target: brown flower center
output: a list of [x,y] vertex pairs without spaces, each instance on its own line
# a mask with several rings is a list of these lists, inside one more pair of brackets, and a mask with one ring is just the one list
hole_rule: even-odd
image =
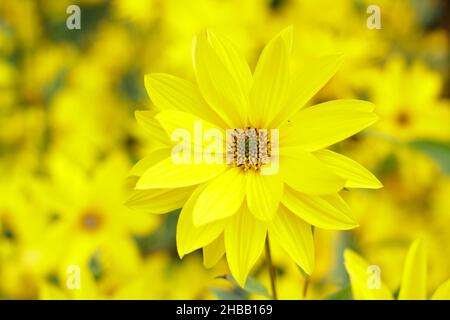
[[404,111],[400,111],[396,116],[395,120],[398,125],[402,126],[406,126],[410,124],[411,120],[411,118],[409,114]]
[[268,164],[271,155],[270,130],[253,128],[239,129],[227,130],[227,164],[239,167],[246,171],[251,169],[256,171],[260,169],[262,165]]
[[102,224],[102,220],[103,220],[102,216],[98,211],[92,210],[87,210],[81,217],[80,223],[83,230],[90,232],[92,232],[98,230]]

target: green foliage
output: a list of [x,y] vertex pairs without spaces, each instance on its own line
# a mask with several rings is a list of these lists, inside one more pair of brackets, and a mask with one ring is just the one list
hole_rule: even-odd
[[[247,297],[251,294],[255,294],[263,296],[267,298],[272,298],[265,287],[256,279],[250,276],[248,277],[244,288],[241,288],[237,283],[233,276],[229,275],[224,275],[216,278],[221,278],[229,281],[233,283],[236,288],[236,292],[232,294],[240,296],[241,300],[243,295]],[[217,292],[222,290],[210,290],[220,299],[226,299],[222,297],[228,296],[222,292]],[[228,293],[232,293],[229,290]],[[219,293],[219,295],[215,294]]]
[[424,153],[437,163],[441,168],[445,174],[450,175],[450,143],[441,142],[428,140],[414,140],[409,142],[409,146]]
[[160,250],[166,250],[170,252],[177,257],[175,245],[176,241],[175,238],[177,221],[180,211],[179,209],[161,216],[162,221],[160,226],[157,231],[149,235],[145,236],[135,236],[134,238],[140,250],[143,255],[147,255]]
[[244,298],[240,293],[242,292],[238,291],[231,291],[215,288],[210,288],[209,290],[220,300],[240,300]]
[[93,254],[89,260],[89,269],[93,276],[96,281],[102,280],[101,279],[103,275],[103,270],[100,261],[99,253],[97,252],[94,254]]
[[376,175],[379,176],[384,176],[389,174],[396,170],[398,166],[398,161],[394,153],[390,153],[383,159],[380,162],[377,166],[375,170]]
[[351,300],[352,298],[351,286],[347,286],[340,289],[327,297],[326,296],[326,300]]

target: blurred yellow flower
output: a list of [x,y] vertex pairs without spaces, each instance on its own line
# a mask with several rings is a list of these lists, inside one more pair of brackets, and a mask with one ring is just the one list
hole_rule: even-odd
[[[127,195],[126,187],[124,181],[128,171],[128,161],[119,152],[109,156],[95,166],[95,172],[91,173],[79,164],[60,155],[56,154],[48,159],[50,167],[50,179],[45,179],[36,186],[35,194],[39,197],[39,201],[49,210],[49,214],[52,218],[48,229],[41,239],[47,239],[45,247],[41,248],[41,252],[51,263],[50,272],[58,278],[60,287],[64,291],[72,294],[76,297],[86,297],[95,291],[106,296],[114,292],[130,278],[140,267],[141,262],[139,250],[132,236],[149,234],[159,225],[154,217],[141,212],[134,212],[123,206],[123,202]],[[83,278],[81,291],[66,289],[67,269],[74,265],[80,268]],[[98,280],[92,270],[93,262],[100,270]],[[70,188],[66,187],[69,182]]]
[[[426,251],[421,241],[417,239],[411,246],[408,252],[404,265],[402,280],[398,296],[398,300],[419,300],[427,298],[426,278],[427,274],[426,255]],[[350,277],[353,295],[354,299],[361,300],[388,300],[393,299],[393,294],[382,281],[378,286],[373,287],[369,286],[368,280],[370,275],[369,264],[362,258],[354,252],[350,250],[346,250],[344,254],[345,258],[345,266]],[[450,279],[437,288],[431,298],[437,300],[450,299]]]
[[366,82],[370,84],[369,93],[370,97],[377,106],[377,110],[383,121],[378,122],[374,128],[396,139],[407,140],[422,138],[445,140],[450,139],[450,129],[448,124],[450,120],[449,100],[439,99],[442,89],[442,81],[438,74],[426,67],[423,63],[416,61],[409,66],[399,57],[390,58],[384,67],[373,74],[371,79]]
[[8,182],[0,178],[0,276],[2,280],[0,283],[0,294],[23,299],[33,299],[37,297],[37,284],[45,275],[49,270],[48,265],[41,253],[42,243],[42,234],[47,230],[46,217],[41,207],[37,206],[27,195],[30,191],[28,187],[32,182],[27,174],[22,172],[21,174],[16,174],[8,176]]

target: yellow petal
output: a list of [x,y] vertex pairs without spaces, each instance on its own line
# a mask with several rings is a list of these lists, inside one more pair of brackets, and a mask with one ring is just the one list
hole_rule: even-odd
[[450,279],[449,279],[446,281],[437,288],[433,295],[431,299],[434,300],[450,300]]
[[158,189],[140,190],[134,191],[133,195],[128,199],[125,205],[131,208],[140,210],[155,214],[162,214],[170,212],[183,206],[192,193],[194,189],[193,187],[185,187],[187,188],[167,189]]
[[280,150],[280,170],[284,180],[284,182],[297,191],[308,194],[319,195],[336,193],[344,187],[345,180],[339,177],[324,165],[324,164],[311,154],[306,152],[299,148],[284,148]]
[[369,286],[370,282],[370,277],[376,276],[371,271],[367,262],[353,251],[346,249],[344,253],[344,261],[345,267],[350,277],[353,299],[358,300],[392,300],[393,298],[389,290],[384,283],[380,280],[379,287],[373,287]]
[[248,104],[248,81],[246,76],[241,78],[242,74],[247,74],[243,69],[242,60],[236,58],[236,51],[228,45],[229,43],[213,33],[209,31],[207,32],[202,32],[194,38],[193,49],[193,58],[194,68],[198,84],[203,96],[209,104],[221,117],[225,121],[229,128],[236,128],[243,127],[246,123]]
[[156,230],[161,224],[161,220],[157,217],[144,211],[133,210],[132,212],[127,212],[123,214],[122,221],[119,222],[123,227],[126,230],[131,234],[146,237],[152,232]]
[[163,129],[159,123],[154,117],[156,113],[152,111],[136,111],[135,116],[138,123],[145,131],[149,136],[165,145],[169,145],[170,143],[169,137]]
[[200,117],[193,114],[174,110],[167,110],[158,113],[155,118],[160,124],[170,138],[176,130],[183,129],[187,130],[190,134],[191,140],[195,142],[195,136],[199,134],[203,135],[206,130],[214,129],[221,133],[222,137],[225,137],[225,131],[220,127]]
[[147,156],[140,160],[134,165],[130,171],[130,175],[133,176],[142,176],[148,169],[166,158],[170,155],[170,149],[168,148],[162,148],[156,150],[152,152]]
[[266,224],[253,217],[253,216],[249,211],[245,202],[240,211],[232,217],[230,223],[225,227],[224,236],[227,260],[231,273],[241,287],[245,285],[248,274],[260,256],[264,247],[267,228]]
[[[192,114],[174,110],[169,110],[158,113],[155,117],[162,127],[167,133],[170,138],[171,144],[180,146],[179,153],[172,149],[180,158],[183,161],[188,157],[187,159],[197,164],[201,162],[207,163],[218,163],[225,162],[225,151],[226,143],[223,139],[226,137],[225,130],[197,116]],[[206,152],[208,146],[213,146],[218,155]]]
[[176,240],[178,253],[181,259],[186,254],[191,252],[199,248],[206,246],[216,239],[222,233],[227,222],[226,220],[221,220],[198,227],[194,226],[193,221],[193,212],[194,206],[197,201],[199,196],[206,186],[202,185],[197,188],[186,203],[183,208],[178,219],[176,235]]
[[66,294],[67,293],[58,286],[50,283],[46,281],[41,281],[39,284],[39,299],[42,300],[67,300],[71,298]]
[[257,218],[264,221],[271,221],[277,210],[283,191],[283,182],[279,175],[263,175],[258,172],[247,172],[246,176],[247,180],[246,186],[247,202],[250,212]]
[[199,197],[199,198],[194,207],[193,218],[194,225],[198,226],[206,224],[216,220],[225,218],[234,215],[240,208],[245,196],[245,176],[240,168],[230,168],[209,183]]
[[300,147],[306,151],[316,151],[329,146],[347,138],[366,128],[375,122],[378,118],[372,111],[374,105],[366,101],[356,100],[335,100],[313,106],[300,111],[295,116],[280,129],[280,143],[284,146],[296,146]]
[[313,60],[306,63],[296,71],[290,84],[287,101],[286,105],[280,111],[270,125],[277,128],[284,122],[297,113],[329,80],[337,71],[341,65],[344,57],[340,55],[330,55]]
[[153,103],[160,111],[167,110],[175,110],[196,115],[220,125],[224,123],[219,117],[204,100],[199,90],[195,85],[188,81],[168,74],[156,73],[145,75],[144,81],[147,91]]
[[339,176],[346,180],[345,187],[350,188],[364,188],[377,189],[382,187],[381,183],[371,172],[355,161],[340,154],[324,149],[313,153],[320,160],[324,162],[327,167],[328,167]]
[[209,42],[211,46],[215,51],[221,62],[225,65],[227,70],[229,70],[233,78],[238,82],[244,93],[248,94],[252,84],[252,74],[247,62],[244,56],[234,44],[228,39],[219,33],[208,29],[207,33]]
[[224,255],[225,251],[224,238],[222,233],[219,237],[208,245],[204,247],[203,248],[203,263],[206,268],[211,268],[219,262],[223,255]]
[[290,26],[282,30],[279,34],[285,43],[287,50],[288,56],[292,53],[293,41],[293,28],[294,27]]
[[300,193],[286,186],[283,193],[282,202],[289,210],[305,221],[319,228],[333,230],[343,230],[352,229],[358,226],[348,206],[345,202],[338,194],[321,196],[313,196]]
[[289,69],[288,56],[286,44],[282,37],[278,36],[269,43],[262,52],[257,64],[254,76],[254,81],[250,93],[250,98],[251,112],[249,112],[249,118],[252,125],[256,127],[266,128],[269,123],[280,111],[287,97],[287,93],[289,85]]
[[416,240],[411,246],[407,254],[403,272],[402,280],[398,300],[422,300],[426,299],[426,278],[427,272],[425,248],[420,240]]
[[270,239],[276,241],[288,254],[307,274],[311,274],[314,268],[314,246],[311,225],[310,225],[290,212],[287,208],[282,205],[281,204],[275,217],[269,224],[268,230]]
[[221,173],[226,169],[226,165],[210,164],[175,164],[170,157],[159,162],[146,171],[137,182],[136,189],[140,190],[145,189],[153,189],[157,188],[161,189],[168,188],[178,188],[195,185],[209,180],[215,177]]

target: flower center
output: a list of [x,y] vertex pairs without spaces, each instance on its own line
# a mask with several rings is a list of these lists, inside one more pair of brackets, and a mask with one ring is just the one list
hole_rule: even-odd
[[409,114],[404,111],[400,111],[396,116],[396,119],[395,119],[398,125],[402,126],[406,126],[410,124],[411,120],[411,118]]
[[98,229],[100,226],[102,222],[102,216],[98,212],[91,210],[89,210],[83,214],[80,222],[82,229],[88,231],[88,232],[92,232]]
[[268,164],[271,153],[271,145],[270,143],[271,133],[266,129],[249,128],[245,129],[237,129],[227,130],[227,137],[226,141],[227,145],[227,164],[239,167],[246,171],[251,169],[257,171],[264,165]]

